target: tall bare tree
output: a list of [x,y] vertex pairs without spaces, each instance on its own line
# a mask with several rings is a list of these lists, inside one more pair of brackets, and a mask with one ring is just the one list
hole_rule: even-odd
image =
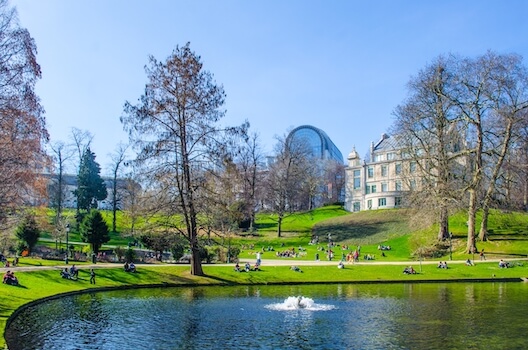
[[510,207],[528,211],[528,115],[526,115],[517,129],[515,141],[506,160],[504,168],[505,170],[503,188],[504,198],[505,204]]
[[243,184],[242,184],[244,200],[245,198],[247,212],[246,213],[249,217],[249,230],[252,231],[255,223],[255,215],[258,205],[258,197],[261,192],[258,188],[262,188],[264,155],[259,141],[259,137],[257,133],[253,133],[250,137],[245,140],[237,160],[237,163],[241,173]]
[[51,149],[54,167],[54,172],[53,181],[49,187],[49,192],[52,207],[56,209],[56,225],[61,221],[65,198],[67,194],[66,191],[65,174],[68,160],[72,157],[72,150],[61,141],[53,143],[50,147]]
[[136,236],[136,226],[142,217],[142,213],[145,208],[143,203],[145,196],[142,186],[133,172],[124,179],[124,184],[122,190],[122,207],[124,216],[123,221],[126,226],[126,231],[127,235],[134,237]]
[[137,164],[142,166],[158,184],[160,199],[164,199],[163,208],[167,215],[181,214],[183,224],[173,226],[182,233],[188,241],[191,252],[191,275],[203,275],[198,234],[199,222],[198,205],[201,193],[205,185],[204,171],[220,162],[229,145],[224,136],[238,134],[244,134],[247,126],[223,128],[217,124],[226,113],[223,109],[225,94],[223,88],[214,82],[212,74],[204,70],[200,57],[192,51],[189,44],[175,49],[165,62],[159,62],[152,55],[146,68],[148,82],[145,87],[145,92],[136,105],[126,101],[121,121],[129,134],[131,143],[138,148]]
[[447,67],[451,65],[453,58],[439,58],[419,72],[417,76],[412,78],[408,84],[409,96],[405,102],[397,107],[394,113],[396,117],[393,130],[402,150],[401,156],[406,165],[402,172],[405,176],[409,191],[408,202],[421,210],[417,215],[424,216],[432,215],[436,218],[439,228],[438,239],[443,240],[449,236],[449,211],[460,198],[460,188],[455,178],[462,176],[460,169],[464,148],[461,144],[463,131],[460,127],[461,121],[453,104],[446,96],[452,87],[454,78],[453,73]]
[[36,59],[37,50],[35,42],[26,29],[21,27],[18,21],[16,10],[10,7],[7,0],[0,0],[0,185],[0,223],[4,224],[8,212],[25,203],[37,204],[45,195],[46,181],[40,175],[49,164],[43,146],[48,139],[48,135],[45,124],[44,111],[35,92],[35,83],[41,76],[41,71]]
[[270,207],[277,216],[277,236],[281,238],[283,218],[296,209],[296,202],[306,174],[306,170],[310,168],[308,164],[311,158],[310,152],[306,144],[292,138],[283,137],[277,139],[275,155],[268,169],[266,180],[266,201]]
[[111,158],[112,184],[111,192],[112,210],[113,215],[112,220],[112,231],[117,232],[116,224],[117,220],[117,213],[121,199],[120,193],[123,188],[125,184],[124,181],[119,181],[120,176],[123,174],[122,168],[128,164],[126,154],[129,146],[122,143],[119,143],[115,151],[111,154]]
[[489,177],[486,182],[487,186],[484,190],[484,197],[482,201],[482,217],[479,235],[481,241],[487,240],[488,232],[487,228],[490,205],[499,188],[501,183],[505,183],[503,177],[505,172],[504,164],[508,155],[512,152],[513,146],[518,140],[522,140],[522,134],[523,126],[526,122],[528,105],[528,73],[526,68],[522,63],[521,57],[517,55],[498,55],[490,52],[480,59],[493,66],[485,93],[491,102],[492,108],[489,125],[485,130],[486,144],[486,158]]
[[[422,72],[413,88],[414,93],[407,103],[397,109],[397,123],[403,137],[409,136],[405,145],[414,145],[406,149],[420,167],[420,175],[430,174],[435,176],[425,176],[421,180],[426,193],[433,194],[429,199],[440,200],[438,207],[442,210],[446,199],[459,197],[453,195],[457,189],[462,189],[467,195],[468,228],[466,252],[471,253],[477,251],[475,229],[477,212],[482,204],[485,215],[480,237],[484,239],[487,231],[487,212],[501,176],[505,157],[508,155],[515,127],[523,120],[523,111],[526,107],[526,74],[519,57],[515,55],[498,55],[492,52],[488,52],[476,58],[464,58],[452,55],[445,58],[441,57]],[[440,225],[439,238],[445,238],[446,228]],[[452,165],[464,165],[463,173]],[[435,179],[428,187],[427,178]],[[423,140],[433,140],[432,144]]]

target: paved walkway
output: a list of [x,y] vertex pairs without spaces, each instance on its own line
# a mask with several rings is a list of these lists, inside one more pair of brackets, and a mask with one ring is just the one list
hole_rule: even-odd
[[[330,261],[326,260],[315,261],[305,260],[297,260],[293,258],[285,258],[283,259],[262,259],[262,266],[290,266],[294,265],[301,266],[320,266],[337,265],[339,260]],[[73,263],[67,264],[56,264],[58,265],[40,266],[32,266],[0,267],[0,272],[4,272],[8,270],[19,271],[58,270],[71,267]],[[412,261],[393,261],[371,260],[367,261],[363,260],[355,263],[345,263],[345,266],[389,265],[398,265],[402,266],[415,265],[419,265],[420,261],[416,260]],[[75,264],[78,268],[84,270],[94,268],[94,269],[111,268],[118,268],[124,265],[120,263],[99,263],[95,264]],[[160,263],[158,264],[135,264],[139,268],[145,265],[152,267],[181,266],[181,264]],[[437,265],[439,260],[426,260],[421,262],[422,265]],[[465,264],[466,260],[442,260],[450,264]],[[239,263],[241,266],[247,262],[253,265],[256,259],[241,259]],[[509,259],[502,259],[506,261],[527,261],[528,258],[511,258]],[[484,261],[476,260],[475,263],[486,262],[494,262],[498,263],[501,259],[488,259]],[[234,264],[203,264],[203,266],[234,266]]]

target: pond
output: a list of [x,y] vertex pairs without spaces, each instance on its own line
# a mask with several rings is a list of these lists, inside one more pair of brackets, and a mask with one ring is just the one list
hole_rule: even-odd
[[18,316],[6,331],[6,339],[10,350],[25,349],[211,349],[215,348],[238,349],[522,349],[528,346],[526,335],[528,283],[459,283],[433,284],[374,284],[369,285],[347,284],[278,286],[210,287],[143,289],[93,293],[61,298],[29,308]]

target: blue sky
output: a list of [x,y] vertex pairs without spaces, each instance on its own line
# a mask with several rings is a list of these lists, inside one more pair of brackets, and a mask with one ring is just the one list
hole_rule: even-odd
[[436,1],[414,0],[363,0],[270,0],[266,1],[218,0],[11,0],[11,4],[17,8],[21,25],[29,30],[38,47],[38,60],[42,69],[42,78],[36,85],[45,110],[51,141],[67,141],[73,127],[90,131],[94,136],[92,147],[105,175],[109,168],[108,154],[114,151],[118,143],[129,141],[119,121],[125,101],[137,102],[143,90],[146,79],[144,67],[150,54],[164,61],[176,46],[190,42],[192,50],[201,56],[204,66],[225,89],[227,115],[222,124],[237,125],[248,119],[252,131],[259,132],[264,151],[271,152],[277,135],[284,135],[294,127],[307,124],[323,129],[345,156],[355,147],[363,158],[372,141],[377,141],[393,122],[392,112],[407,96],[406,85],[410,78],[438,55],[452,53],[473,57],[492,50],[498,53],[518,53],[528,60],[528,0],[448,0]]

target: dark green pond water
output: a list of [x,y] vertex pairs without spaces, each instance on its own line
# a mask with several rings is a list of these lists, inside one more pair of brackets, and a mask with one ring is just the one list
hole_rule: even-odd
[[258,286],[148,289],[95,293],[62,298],[33,307],[20,314],[6,331],[6,338],[10,349],[216,349],[528,349],[528,283],[452,283],[448,284],[415,284]]

